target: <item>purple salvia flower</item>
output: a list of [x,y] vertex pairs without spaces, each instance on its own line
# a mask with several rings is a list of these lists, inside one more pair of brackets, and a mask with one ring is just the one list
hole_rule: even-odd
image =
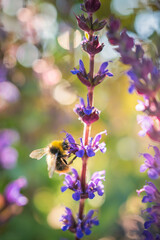
[[5,195],[6,201],[10,204],[15,204],[19,206],[23,206],[27,204],[28,200],[25,196],[20,193],[21,188],[23,188],[27,186],[27,182],[26,178],[22,177],[8,184],[5,190]]
[[88,184],[86,192],[88,193],[88,197],[91,199],[93,199],[95,196],[95,194],[93,193],[97,192],[99,196],[102,196],[104,193],[104,186],[102,182],[102,180],[105,181],[105,170],[102,171],[98,172],[96,172],[94,173],[91,178],[90,182]]
[[138,190],[137,191],[138,195],[142,192],[144,191],[147,195],[143,197],[142,202],[146,203],[147,202],[154,202],[160,204],[160,193],[156,187],[152,182],[148,182],[148,185],[144,185],[142,189]]
[[79,60],[79,70],[75,68],[73,69],[75,70],[71,70],[71,73],[75,75],[77,75],[77,76],[81,82],[85,85],[89,87],[91,86],[91,84],[89,80],[88,74],[86,72],[83,61],[81,60]]
[[104,194],[104,186],[102,182],[103,181],[105,181],[105,171],[102,171],[96,172],[92,175],[91,179],[87,185],[86,186],[85,192],[83,192],[81,187],[80,178],[77,172],[73,167],[72,170],[72,174],[65,174],[65,177],[64,186],[61,187],[61,191],[63,192],[69,189],[75,192],[72,194],[72,198],[76,201],[80,200],[80,198],[88,198],[93,199],[95,196],[96,191],[100,197],[101,196]]
[[76,236],[81,239],[84,235],[90,235],[91,233],[91,228],[95,225],[99,225],[99,222],[96,217],[92,217],[95,211],[94,210],[90,210],[86,216],[84,214],[83,219],[79,219],[77,216],[77,219],[74,218],[71,210],[72,209],[66,208],[66,214],[61,217],[60,221],[63,222],[62,230],[64,231],[69,230],[74,233],[76,233]]
[[106,144],[104,142],[100,143],[98,142],[101,140],[102,134],[106,134],[107,136],[107,132],[106,130],[102,132],[101,132],[96,135],[94,139],[92,138],[89,139],[89,144],[85,146],[84,145],[82,138],[80,138],[80,144],[77,144],[71,134],[70,134],[66,132],[66,138],[63,140],[67,140],[69,143],[69,148],[70,146],[69,152],[74,154],[78,157],[82,158],[84,155],[86,153],[88,157],[92,157],[95,156],[95,151],[96,153],[99,149],[102,153],[105,153],[106,149]]
[[93,123],[99,119],[100,110],[99,112],[99,110],[95,108],[90,106],[89,101],[88,95],[87,97],[87,106],[86,106],[83,98],[80,98],[80,104],[77,104],[74,110],[75,113],[79,115],[79,118],[80,120],[88,125],[92,124]]
[[75,230],[76,224],[74,217],[73,217],[71,209],[66,207],[66,214],[64,215],[62,215],[61,219],[59,220],[63,222],[62,230],[64,231],[69,230],[72,232],[76,231]]
[[141,155],[146,159],[143,165],[141,166],[140,171],[141,172],[143,172],[148,169],[148,176],[152,179],[157,179],[160,175],[160,152],[158,148],[159,147],[153,146],[152,146],[155,152],[155,154],[153,158],[150,154],[146,153]]
[[69,174],[65,174],[65,181],[63,182],[65,186],[62,186],[61,189],[62,192],[67,191],[65,190],[69,189],[73,191],[75,192],[72,195],[73,199],[76,201],[80,200],[80,199],[82,192],[80,179],[77,171],[75,171],[77,170],[73,168],[71,169],[72,171],[72,175]]
[[152,234],[147,230],[144,230],[142,234],[143,237],[142,240],[154,240],[154,238]]
[[93,140],[93,145],[92,145],[95,152],[97,152],[99,150],[103,153],[107,152],[106,151],[106,144],[104,142],[100,143],[98,142],[101,140],[102,134],[108,135],[107,134],[107,130],[105,130],[101,132],[96,135]]

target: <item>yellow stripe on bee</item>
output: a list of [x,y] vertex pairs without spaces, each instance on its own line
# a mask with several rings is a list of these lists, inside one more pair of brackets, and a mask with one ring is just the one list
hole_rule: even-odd
[[56,140],[52,142],[51,145],[56,148],[59,149],[60,152],[63,153],[64,153],[64,150],[62,146],[63,141],[56,141]]

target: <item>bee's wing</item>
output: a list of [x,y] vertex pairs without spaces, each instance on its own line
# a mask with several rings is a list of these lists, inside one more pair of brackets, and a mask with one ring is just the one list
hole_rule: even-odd
[[52,155],[48,154],[46,159],[47,161],[48,168],[49,174],[49,178],[52,178],[53,174],[55,170],[57,158],[57,154],[53,155],[52,153]]
[[31,152],[29,156],[32,158],[34,158],[38,160],[40,160],[43,156],[47,154],[48,150],[48,148],[40,148],[42,149],[37,149]]

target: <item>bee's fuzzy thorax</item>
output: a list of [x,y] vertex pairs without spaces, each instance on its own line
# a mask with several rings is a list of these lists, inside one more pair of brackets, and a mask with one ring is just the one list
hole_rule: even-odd
[[51,147],[57,148],[61,153],[62,155],[64,152],[64,150],[62,145],[63,141],[59,141],[55,140],[56,141],[51,142]]

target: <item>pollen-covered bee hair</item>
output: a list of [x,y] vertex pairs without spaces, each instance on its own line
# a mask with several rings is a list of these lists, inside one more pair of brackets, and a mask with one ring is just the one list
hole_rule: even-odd
[[54,171],[58,173],[65,173],[71,170],[69,165],[73,163],[73,162],[76,158],[76,156],[68,163],[67,164],[67,160],[70,156],[70,154],[68,154],[67,150],[69,150],[69,143],[66,141],[60,141],[54,140],[56,141],[51,142],[47,147],[39,149],[37,149],[31,152],[30,157],[39,160],[44,156],[46,155],[46,159],[48,167],[49,175],[50,179],[53,175]]

